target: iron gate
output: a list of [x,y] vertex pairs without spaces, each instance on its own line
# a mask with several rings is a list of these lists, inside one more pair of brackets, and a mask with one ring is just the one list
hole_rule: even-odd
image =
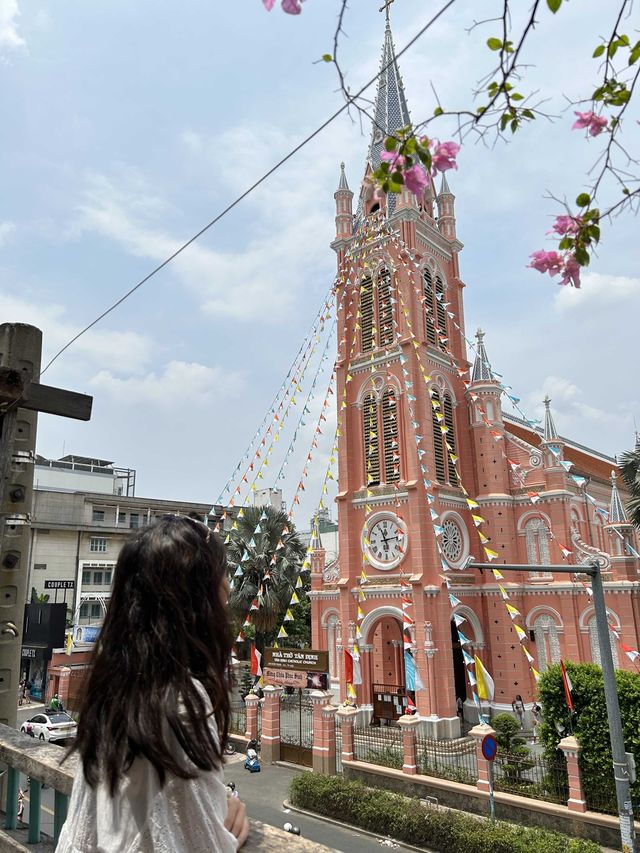
[[295,689],[291,694],[283,693],[280,706],[280,722],[281,760],[308,767],[312,767],[313,723],[313,706],[307,690]]

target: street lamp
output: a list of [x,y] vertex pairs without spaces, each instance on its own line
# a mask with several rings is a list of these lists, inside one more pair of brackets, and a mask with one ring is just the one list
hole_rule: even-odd
[[[624,741],[611,647],[611,643],[600,564],[593,558],[586,564],[578,566],[554,565],[530,565],[526,564],[514,566],[499,565],[500,572],[544,571],[560,574],[587,574],[591,579],[594,608],[601,655],[601,663],[610,735],[622,847],[623,853],[637,853],[630,787],[630,771]],[[492,564],[468,561],[464,567],[482,570],[495,568]]]

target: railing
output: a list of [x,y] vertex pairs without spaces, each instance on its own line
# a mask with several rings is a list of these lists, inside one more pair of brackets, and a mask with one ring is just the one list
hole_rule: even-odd
[[403,746],[402,733],[399,727],[395,726],[365,727],[354,726],[354,756],[356,760],[397,769],[402,769],[404,760],[403,755]]
[[242,702],[236,702],[231,704],[231,710],[229,722],[229,731],[230,733],[244,736],[246,732],[246,721],[247,717],[245,704]]
[[418,773],[438,778],[442,778],[461,783],[475,785],[478,777],[475,741],[471,738],[458,739],[449,741],[443,740],[437,740],[417,735],[416,742]]
[[531,754],[506,753],[499,750],[493,766],[495,789],[522,796],[566,805],[569,794],[566,764],[565,759],[551,760],[544,757]]
[[[595,769],[588,773],[583,768],[582,779],[585,799],[589,810],[612,815],[618,814],[615,784],[612,774],[598,773]],[[635,819],[640,821],[640,806],[639,785],[635,784],[632,788],[632,802]]]
[[[53,851],[66,817],[68,801],[78,767],[78,758],[74,755],[60,765],[64,752],[60,747],[33,739],[5,725],[0,725],[0,763],[8,766],[6,777],[6,802],[4,816],[4,832],[0,830],[0,853],[30,853],[31,848],[24,845],[23,840],[30,845],[39,844],[38,851]],[[251,821],[251,833],[242,851],[260,851],[264,853],[280,853],[285,850],[295,853],[330,853],[329,848],[295,836],[256,821]],[[44,835],[41,831],[41,792],[43,783],[54,790],[54,838]],[[17,829],[18,820],[17,816],[20,772],[31,778],[28,827]]]

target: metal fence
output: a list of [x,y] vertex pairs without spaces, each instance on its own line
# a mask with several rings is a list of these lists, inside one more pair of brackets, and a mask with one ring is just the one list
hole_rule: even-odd
[[442,741],[418,735],[416,741],[418,773],[438,778],[442,778],[461,783],[475,785],[478,777],[475,741],[471,738],[465,738],[447,741]]
[[[612,770],[605,774],[601,772],[588,774],[583,770],[582,779],[585,799],[589,810],[612,815],[618,815],[615,783]],[[640,820],[640,785],[633,785],[632,790],[632,801],[633,809],[636,820]]]
[[494,784],[496,790],[555,803],[566,804],[569,794],[566,762],[563,757],[553,760],[530,753],[503,752],[500,748],[493,764]]
[[394,726],[374,727],[368,726],[364,727],[354,726],[354,756],[356,760],[362,761],[382,766],[398,769],[402,769],[404,761],[402,733],[399,727]]
[[232,702],[230,711],[229,732],[235,734],[244,735],[246,731],[246,707],[244,702]]

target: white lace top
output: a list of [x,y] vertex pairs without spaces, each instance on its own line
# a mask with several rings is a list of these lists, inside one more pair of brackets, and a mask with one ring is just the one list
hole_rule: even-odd
[[[223,827],[227,811],[227,792],[221,771],[201,772],[195,779],[185,780],[168,775],[164,787],[160,787],[158,775],[152,764],[145,758],[137,758],[126,774],[115,797],[111,797],[106,784],[100,783],[95,789],[90,787],[79,769],[74,782],[67,816],[55,853],[215,853],[235,853],[237,846],[236,838]],[[212,715],[211,727],[217,738],[217,729]],[[181,750],[176,740],[175,749]]]

